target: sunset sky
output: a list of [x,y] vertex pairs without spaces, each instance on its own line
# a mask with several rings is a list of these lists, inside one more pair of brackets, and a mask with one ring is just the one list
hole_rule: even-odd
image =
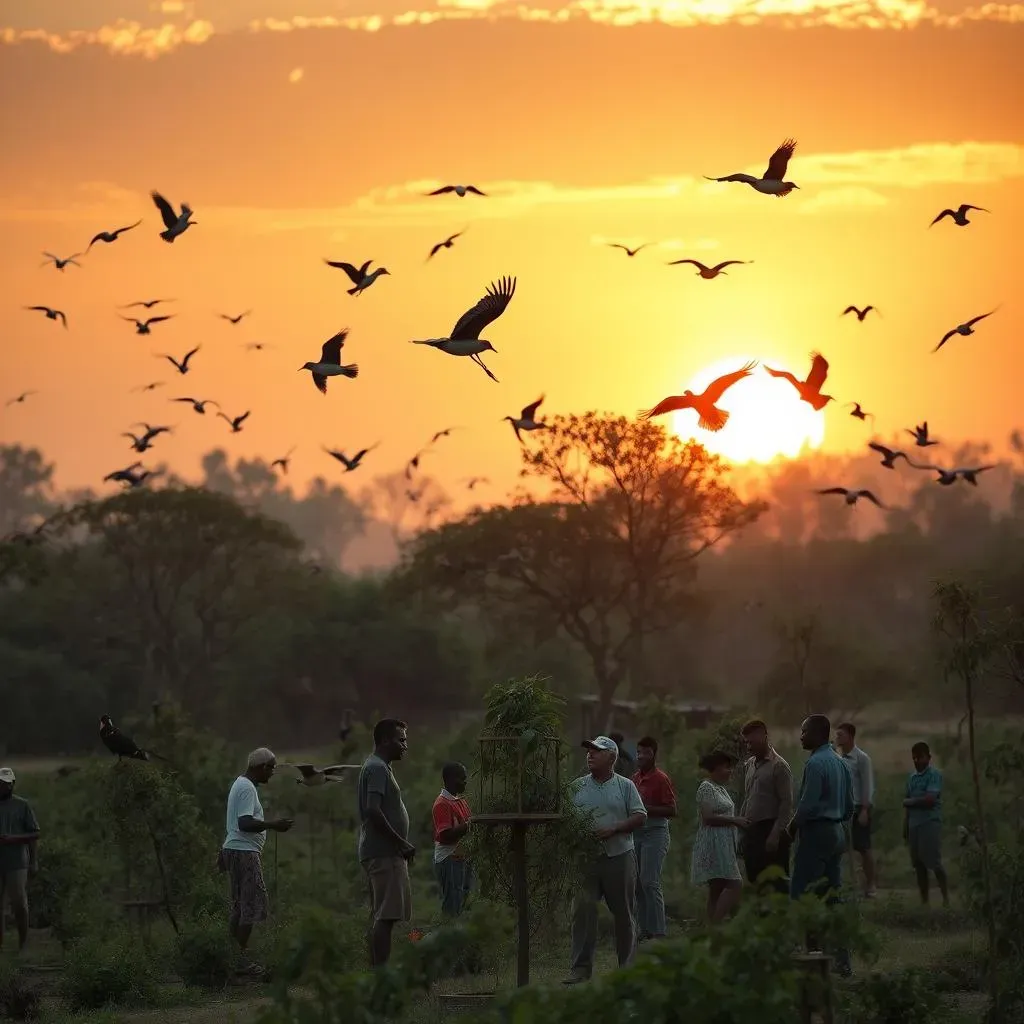
[[[439,428],[459,426],[426,467],[458,499],[460,479],[486,474],[499,495],[515,482],[519,449],[504,417],[546,393],[542,414],[600,409],[632,415],[683,389],[709,367],[753,358],[806,375],[812,348],[830,359],[824,449],[858,449],[873,432],[839,406],[859,400],[884,438],[926,418],[942,438],[991,440],[999,452],[1021,416],[1024,324],[1019,257],[1024,226],[1024,4],[801,0],[579,0],[575,3],[383,0],[80,0],[3,4],[0,32],[0,216],[4,239],[0,260],[0,399],[36,389],[27,402],[0,409],[0,442],[35,445],[58,464],[60,486],[96,486],[105,473],[134,461],[122,432],[136,421],[178,425],[146,457],[194,477],[199,455],[220,444],[237,456],[275,458],[296,445],[291,482],[339,473],[320,445],[351,451],[382,441],[352,484],[398,469]],[[441,336],[503,274],[519,278],[509,310],[487,330],[496,384],[469,361],[407,344],[410,339]],[[799,142],[787,176],[802,188],[781,200],[700,177],[763,170],[773,149],[789,135]],[[326,398],[297,369],[343,326],[352,328],[344,355],[361,366],[358,380],[332,379]],[[170,246],[161,241],[150,188],[193,206],[198,224]],[[141,338],[119,316],[118,305],[163,296],[177,316]],[[355,299],[322,258],[383,264],[392,272]],[[242,433],[167,400],[178,394],[217,399],[230,415],[253,411]],[[60,273],[42,257],[82,252],[93,234],[142,219],[144,224]],[[665,261],[684,258],[753,260],[710,282]],[[928,223],[943,207],[986,206],[969,227]],[[476,183],[491,196],[423,198],[421,193],[443,183]],[[932,354],[947,329],[998,306],[997,314]],[[158,353],[181,355],[201,343],[190,374],[180,378]],[[66,311],[69,330],[21,307],[39,303]],[[847,303],[879,306],[883,318],[839,317]],[[658,243],[630,260],[605,242]],[[467,227],[465,235],[426,264],[431,245]],[[744,403],[743,383],[721,401],[726,410]],[[145,395],[130,389],[159,379],[168,385]],[[236,327],[216,317],[254,310]],[[767,413],[763,432],[783,430]]]

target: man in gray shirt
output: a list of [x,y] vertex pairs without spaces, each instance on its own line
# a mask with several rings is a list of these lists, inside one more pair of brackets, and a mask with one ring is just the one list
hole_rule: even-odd
[[370,938],[370,966],[385,964],[390,957],[393,926],[399,921],[409,921],[411,917],[411,892],[408,865],[416,850],[408,840],[409,816],[391,766],[391,762],[402,759],[408,747],[406,722],[395,719],[383,719],[375,725],[373,733],[375,749],[362,766],[357,785],[360,826],[358,841],[358,856],[371,884],[373,922]]
[[602,844],[602,850],[585,869],[573,906],[570,973],[563,984],[575,984],[588,980],[592,975],[597,936],[597,904],[602,897],[613,915],[617,957],[621,967],[632,960],[636,947],[636,864],[632,832],[646,822],[647,813],[640,795],[631,779],[615,773],[614,767],[619,755],[617,744],[606,735],[583,741],[589,774],[576,779],[572,784],[573,800],[576,806],[591,813],[595,834]]
[[864,874],[865,896],[870,899],[876,897],[876,875],[871,842],[873,800],[874,796],[874,780],[871,758],[855,743],[856,729],[852,723],[845,722],[837,725],[835,749],[851,769],[853,797],[855,808],[854,816],[850,824],[850,840],[852,848],[860,857]]

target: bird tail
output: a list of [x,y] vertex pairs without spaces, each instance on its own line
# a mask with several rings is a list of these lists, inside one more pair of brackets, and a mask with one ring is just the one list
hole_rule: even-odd
[[730,416],[729,412],[718,408],[713,405],[701,412],[698,423],[701,428],[713,432],[719,431],[724,427]]
[[341,374],[349,378],[354,379],[358,376],[359,372],[358,364],[351,364],[349,365],[342,365],[340,368]]
[[354,295],[360,291],[358,284],[347,290],[347,294]]

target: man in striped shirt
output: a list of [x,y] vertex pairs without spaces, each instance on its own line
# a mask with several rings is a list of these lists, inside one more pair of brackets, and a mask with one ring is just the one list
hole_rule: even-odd
[[850,824],[850,840],[853,851],[859,855],[864,873],[865,896],[870,899],[876,897],[876,876],[871,844],[872,810],[874,794],[874,780],[871,758],[855,743],[856,727],[851,723],[845,722],[837,725],[835,739],[836,751],[850,768],[855,812]]

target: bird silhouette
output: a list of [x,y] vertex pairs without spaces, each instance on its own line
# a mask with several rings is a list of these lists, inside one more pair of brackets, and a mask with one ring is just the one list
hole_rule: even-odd
[[149,195],[160,213],[165,229],[158,236],[166,242],[171,243],[191,226],[198,223],[190,219],[194,210],[186,203],[182,204],[180,213],[174,210],[171,204],[159,192],[153,191]]
[[170,400],[176,402],[190,403],[197,414],[205,415],[205,407],[210,404],[219,409],[219,405],[216,401],[207,399],[201,400],[190,397],[178,397]]
[[729,419],[730,413],[717,407],[717,403],[728,389],[742,379],[750,375],[752,370],[756,365],[756,361],[750,361],[740,369],[721,376],[710,383],[699,396],[687,389],[681,396],[671,396],[664,399],[652,409],[640,413],[642,418],[647,419],[670,412],[691,408],[698,413],[698,426],[712,432],[720,431]]
[[464,234],[466,229],[447,237],[445,240],[435,244],[430,250],[427,260],[432,259],[442,248],[449,249],[453,247],[454,242]]
[[230,425],[232,433],[236,433],[241,432],[243,424],[251,414],[251,411],[247,411],[241,415],[231,418],[221,411],[218,411],[217,416],[224,419]]
[[536,411],[546,396],[542,395],[539,399],[523,408],[519,417],[506,416],[502,419],[510,422],[517,438],[520,443],[524,443],[520,431],[529,431],[549,429],[549,425],[536,419]]
[[746,183],[762,194],[785,197],[793,190],[800,188],[795,183],[782,180],[787,172],[788,163],[794,152],[797,144],[794,139],[786,139],[772,155],[766,170],[760,179],[746,173],[735,173],[720,178],[704,176],[707,180],[718,182],[733,182]]
[[362,765],[334,765],[318,768],[311,764],[303,764],[283,762],[282,766],[296,768],[303,778],[296,780],[297,784],[309,787],[321,786],[329,782],[341,782],[345,773],[351,771],[358,771]]
[[995,464],[990,464],[977,467],[968,467],[948,469],[939,466],[928,464],[918,464],[911,462],[908,458],[908,462],[914,469],[935,471],[939,474],[936,482],[943,486],[952,486],[959,477],[972,486],[977,486],[977,476],[981,473],[996,468]]
[[186,354],[180,362],[171,355],[162,354],[158,357],[168,359],[177,369],[180,374],[184,375],[189,372],[189,363],[193,356],[200,350],[201,346],[197,346]]
[[166,382],[160,381],[155,381],[131,389],[132,393],[139,392],[143,392],[152,391],[159,387],[164,386]]
[[888,447],[876,442],[869,442],[868,447],[882,455],[883,457],[881,464],[884,468],[891,469],[895,469],[895,461],[901,458],[910,463],[908,456],[902,451],[888,448]]
[[816,492],[821,495],[830,495],[835,494],[844,496],[846,504],[853,507],[857,502],[859,498],[865,498],[881,509],[887,508],[871,491],[866,489],[852,490],[842,487],[833,487],[831,488],[820,489]]
[[320,360],[316,362],[308,361],[299,368],[300,372],[304,370],[310,370],[315,387],[323,394],[327,394],[327,377],[332,376],[344,376],[351,379],[357,378],[359,371],[358,364],[344,365],[340,363],[340,354],[348,336],[348,328],[344,328],[323,343]]
[[295,450],[295,446],[287,452],[285,456],[274,459],[271,463],[271,468],[280,467],[283,474],[287,475],[292,454]]
[[864,411],[859,402],[851,402],[845,404],[844,408],[852,406],[851,416],[862,421],[869,419],[873,422],[875,418],[873,414]]
[[144,321],[129,317],[121,316],[122,319],[135,325],[137,335],[146,335],[151,334],[151,325],[169,320],[175,316],[175,314],[157,316],[148,318]]
[[172,428],[167,426],[159,426],[153,427],[146,423],[140,423],[134,425],[143,427],[145,432],[141,435],[136,435],[131,432],[124,432],[121,436],[130,438],[133,441],[131,447],[137,452],[142,453],[152,447],[152,441],[158,436],[163,433],[170,433]]
[[921,447],[933,446],[939,444],[938,440],[930,439],[929,432],[928,422],[924,421],[922,424],[914,426],[913,430],[907,429],[906,432],[912,435],[915,439],[916,446]]
[[709,280],[713,279],[721,274],[725,273],[724,268],[733,265],[752,263],[753,261],[728,260],[720,263],[713,267],[709,267],[694,259],[687,258],[673,261],[666,264],[670,266],[691,264],[697,268],[699,277]]
[[100,717],[99,724],[99,735],[105,747],[112,753],[117,755],[119,761],[124,758],[148,761],[152,756],[162,760],[168,760],[155,752],[141,749],[133,739],[120,731],[114,725],[110,716],[105,714]]
[[51,308],[43,305],[24,307],[27,311],[39,311],[44,313],[47,319],[57,321],[59,318],[66,330],[68,326],[67,318],[64,312],[60,310]]
[[37,393],[36,391],[30,390],[21,393],[17,396],[10,399],[5,403],[5,406],[11,406],[11,405],[24,403],[27,398]]
[[339,462],[345,467],[345,472],[351,472],[357,469],[365,456],[379,446],[379,442],[369,448],[363,449],[350,458],[346,456],[344,452],[329,449],[324,447],[324,451]]
[[801,381],[788,371],[773,370],[765,365],[765,369],[771,376],[788,380],[797,391],[801,399],[809,404],[817,411],[823,409],[829,401],[834,401],[833,396],[821,394],[821,389],[826,379],[829,365],[826,359],[818,353],[811,353],[812,365],[806,380]]
[[649,246],[652,243],[643,243],[632,249],[625,245],[620,243],[605,243],[610,247],[622,250],[627,256],[631,258],[636,256],[638,252]]
[[172,299],[162,299],[158,298],[158,299],[136,301],[131,303],[126,304],[119,308],[127,308],[142,307],[148,310],[161,303],[176,301]]
[[323,260],[330,267],[343,270],[353,283],[353,287],[347,290],[348,295],[358,295],[371,286],[379,276],[391,274],[385,267],[377,267],[371,273],[369,270],[372,260],[367,261],[357,269],[353,264],[342,261]]
[[122,234],[139,226],[142,222],[141,218],[132,224],[110,231],[102,231],[93,236],[86,250],[86,254],[91,250],[92,246],[98,242],[109,243],[115,242]]
[[483,197],[488,195],[474,185],[453,185],[449,184],[441,187],[433,191],[425,194],[430,197],[445,194],[455,193],[458,197],[463,198],[468,194],[471,194]]
[[951,209],[945,209],[940,212],[929,225],[929,228],[947,217],[951,218],[957,226],[967,226],[972,222],[967,219],[967,212],[973,210],[981,212],[992,212],[989,210],[969,204],[961,204],[955,211]]
[[252,310],[248,310],[235,316],[231,316],[223,313],[219,314],[219,317],[226,320],[232,324],[237,325],[243,319],[251,314]]
[[861,309],[853,305],[848,305],[841,315],[842,317],[852,312],[856,315],[858,322],[863,322],[868,313],[873,310],[880,316],[881,314],[874,305],[867,305]]
[[952,329],[945,334],[933,351],[933,353],[942,348],[949,339],[958,334],[962,336],[967,336],[975,334],[974,325],[992,315],[996,310],[974,317]]
[[78,252],[69,257],[63,258],[57,256],[49,252],[44,251],[42,254],[47,257],[42,266],[54,265],[56,269],[63,272],[66,266],[71,265],[81,267],[76,258],[85,254],[81,252]]

